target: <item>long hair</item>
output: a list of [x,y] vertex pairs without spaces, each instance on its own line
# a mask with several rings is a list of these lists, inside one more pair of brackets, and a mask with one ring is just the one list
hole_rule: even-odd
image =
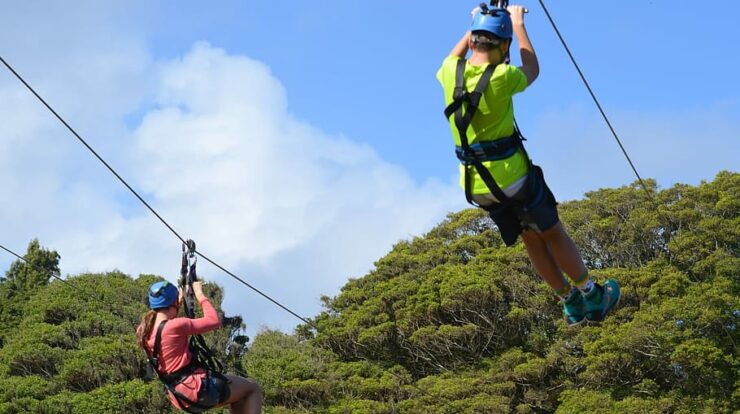
[[154,325],[157,314],[157,312],[153,310],[150,310],[142,316],[141,322],[136,330],[137,344],[146,351],[146,344],[147,340],[150,336]]

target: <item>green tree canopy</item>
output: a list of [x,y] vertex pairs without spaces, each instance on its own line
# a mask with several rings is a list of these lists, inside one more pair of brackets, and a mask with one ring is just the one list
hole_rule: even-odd
[[[738,353],[740,310],[740,173],[720,172],[713,181],[694,186],[680,184],[660,191],[652,181],[653,201],[636,185],[588,192],[584,199],[561,204],[559,213],[597,280],[616,277],[624,291],[620,306],[605,322],[570,329],[562,320],[561,307],[552,291],[535,275],[522,245],[504,248],[493,222],[480,210],[468,209],[454,213],[424,236],[398,242],[366,276],[349,281],[336,296],[322,298],[324,310],[312,319],[318,329],[303,324],[290,334],[264,329],[248,348],[240,317],[224,317],[226,328],[206,337],[230,368],[248,372],[263,385],[267,413],[381,414],[524,413],[732,413],[740,411],[740,357]],[[144,382],[144,356],[134,343],[133,331],[145,309],[146,287],[158,277],[144,274],[135,279],[117,272],[71,276],[66,280],[100,299],[94,302],[63,282],[49,280],[49,274],[58,274],[58,255],[31,242],[28,256],[38,267],[14,263],[0,284],[0,318],[4,340],[0,345],[0,413],[173,413],[158,382]],[[210,284],[206,291],[218,305],[223,291]]]

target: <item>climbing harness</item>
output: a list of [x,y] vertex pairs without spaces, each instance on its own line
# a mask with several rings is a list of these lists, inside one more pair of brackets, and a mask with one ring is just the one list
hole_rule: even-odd
[[[161,348],[161,335],[167,321],[162,321],[157,329],[154,346],[150,355],[147,351],[150,367],[157,375],[166,388],[175,398],[183,409],[188,412],[198,413],[213,407],[201,404],[197,401],[192,401],[176,390],[176,386],[184,380],[199,370],[203,370],[208,377],[216,377],[228,383],[228,379],[222,374],[223,366],[205,342],[204,338],[200,335],[191,335],[189,339],[189,346],[192,356],[191,363],[179,370],[169,374],[164,374],[159,371],[159,355]],[[193,283],[197,281],[195,247],[195,241],[187,240],[183,245],[180,285],[184,294],[184,310],[187,318],[195,318],[194,306],[195,302]],[[188,410],[193,407],[196,411]]]
[[472,174],[471,167],[475,169],[489,190],[501,204],[508,204],[511,200],[498,185],[489,170],[483,165],[483,161],[495,161],[505,159],[513,155],[517,150],[521,150],[526,158],[530,172],[527,179],[529,181],[533,180],[532,163],[522,143],[524,139],[515,122],[514,133],[510,136],[492,140],[481,141],[470,145],[467,136],[467,130],[472,121],[484,92],[488,86],[496,65],[488,65],[472,92],[468,92],[465,87],[464,74],[466,63],[465,58],[457,61],[456,74],[456,81],[453,96],[453,100],[447,107],[444,112],[447,119],[454,114],[454,122],[460,137],[460,146],[456,148],[456,154],[464,168],[465,197],[468,202],[475,206],[489,210],[489,206],[482,206],[474,202],[471,186]]
[[[161,335],[167,320],[161,322],[157,330],[153,349],[148,359],[151,367],[157,374],[165,389],[171,393],[178,402],[181,408],[187,412],[196,413],[213,407],[199,404],[197,401],[193,401],[181,393],[177,391],[176,386],[193,374],[199,369],[204,369],[208,375],[209,373],[205,366],[202,366],[194,354],[190,364],[179,370],[169,374],[164,374],[159,371],[159,356],[161,348]],[[189,410],[192,408],[199,410],[197,411]]]
[[[515,121],[514,130],[512,136],[485,140],[479,139],[477,143],[471,145],[468,140],[467,131],[476,113],[483,94],[488,86],[497,65],[488,64],[472,92],[467,92],[464,76],[467,59],[461,59],[457,61],[453,100],[446,108],[444,112],[446,119],[454,114],[454,123],[458,131],[461,145],[456,148],[456,154],[464,168],[464,182],[466,200],[472,205],[489,210],[491,209],[474,202],[471,187],[471,167],[475,169],[489,190],[501,204],[508,204],[510,200],[498,185],[490,172],[482,163],[486,161],[496,161],[508,158],[515,154],[517,150],[521,150],[527,160],[529,169],[532,170],[532,163],[522,143],[523,138]],[[491,1],[492,10],[484,3],[480,4],[479,10],[474,17],[471,27],[471,31],[486,31],[501,39],[510,39],[512,35],[511,19],[507,10],[508,0]],[[531,181],[532,174],[528,175],[528,181]]]

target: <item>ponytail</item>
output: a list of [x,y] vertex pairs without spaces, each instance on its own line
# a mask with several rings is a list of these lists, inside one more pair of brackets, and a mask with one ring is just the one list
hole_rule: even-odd
[[139,325],[136,330],[137,344],[146,351],[146,343],[151,334],[155,321],[157,314],[157,312],[153,310],[149,310],[146,314],[144,314]]

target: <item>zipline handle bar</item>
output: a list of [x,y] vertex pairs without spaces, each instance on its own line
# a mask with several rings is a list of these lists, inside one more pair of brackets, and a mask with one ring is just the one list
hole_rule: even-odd
[[[509,5],[509,0],[491,0],[490,2],[490,6],[494,8],[501,9],[506,9]],[[482,11],[487,11],[488,7],[485,3],[480,3],[480,7]],[[528,13],[529,12],[527,8],[524,8],[524,13]]]

